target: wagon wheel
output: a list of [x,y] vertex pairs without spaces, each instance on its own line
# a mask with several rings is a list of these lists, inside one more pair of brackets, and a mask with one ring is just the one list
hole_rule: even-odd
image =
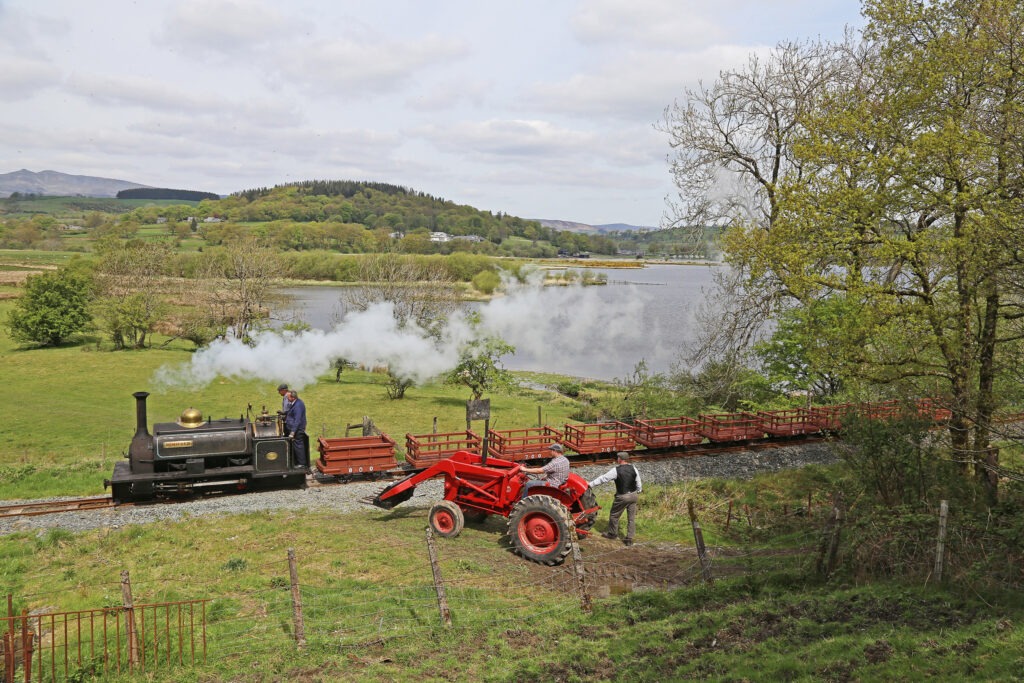
[[516,553],[525,558],[542,564],[553,565],[561,564],[569,551],[571,541],[569,515],[565,507],[558,500],[546,495],[532,495],[521,500],[514,507],[508,521],[508,533]]
[[428,520],[431,527],[436,534],[446,538],[453,538],[459,535],[464,527],[465,520],[462,510],[453,502],[446,500],[442,500],[432,506],[428,514]]
[[[588,488],[573,506],[574,515],[580,513],[584,510],[598,507],[596,496],[592,488]],[[594,511],[587,514],[578,519],[576,525],[576,529],[582,531],[588,531],[593,527],[597,520],[599,510],[595,509]]]

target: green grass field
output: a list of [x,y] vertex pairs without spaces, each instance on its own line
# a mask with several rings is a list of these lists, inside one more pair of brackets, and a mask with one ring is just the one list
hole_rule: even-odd
[[[14,594],[14,610],[81,610],[121,604],[120,570],[130,571],[136,604],[208,597],[208,663],[130,676],[104,675],[98,665],[73,672],[71,680],[154,681],[531,681],[904,681],[931,680],[1020,681],[1024,670],[1024,607],[1019,594],[979,595],[969,586],[908,585],[899,579],[862,584],[842,576],[822,585],[811,572],[823,517],[780,517],[777,510],[844,486],[839,468],[807,468],[743,481],[709,480],[645,487],[633,556],[607,556],[612,541],[585,540],[582,553],[593,585],[677,555],[695,542],[686,510],[692,500],[701,512],[705,542],[721,551],[716,583],[597,597],[592,614],[581,611],[568,567],[549,570],[509,554],[502,519],[490,519],[438,544],[454,622],[450,629],[440,625],[424,543],[427,509],[415,506],[346,514],[297,510],[209,516],[74,534],[62,530],[14,532],[0,537],[0,593]],[[158,388],[153,379],[158,368],[188,363],[193,353],[178,343],[140,351],[109,352],[87,343],[52,349],[20,350],[0,330],[0,371],[8,396],[0,453],[0,500],[97,494],[136,430],[133,391],[149,391],[149,421],[172,421],[189,406],[215,418],[279,407],[276,382],[221,380],[195,390]],[[403,446],[405,432],[447,431],[464,430],[466,390],[436,385],[412,388],[399,402],[386,399],[382,375],[346,369],[337,383],[332,372],[301,392],[309,409],[309,433],[336,436],[366,415]],[[492,428],[509,429],[543,422],[560,426],[578,406],[553,392],[522,389],[512,396],[492,395]],[[309,641],[300,653],[292,642],[286,551],[297,552]],[[725,523],[728,500],[775,512],[746,525]],[[565,377],[524,373],[535,384],[554,384]],[[602,524],[612,497],[606,486],[599,494]],[[675,560],[664,571],[692,571],[692,560]],[[10,311],[11,300],[2,300],[0,320]]]

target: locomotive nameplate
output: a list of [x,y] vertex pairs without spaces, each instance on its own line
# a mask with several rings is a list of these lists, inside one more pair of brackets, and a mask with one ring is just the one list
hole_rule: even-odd
[[193,446],[193,441],[190,440],[186,441],[168,441],[161,443],[162,447],[167,448],[189,448]]

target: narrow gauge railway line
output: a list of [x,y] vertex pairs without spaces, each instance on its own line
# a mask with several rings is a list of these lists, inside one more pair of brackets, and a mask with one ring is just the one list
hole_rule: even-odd
[[[767,450],[789,446],[815,443],[825,441],[824,437],[810,435],[791,439],[723,445],[707,444],[692,446],[631,451],[633,462],[649,462],[663,460],[684,460],[693,457],[748,451]],[[0,506],[0,519],[38,516],[71,512],[83,512],[113,508],[132,507],[133,503],[117,503],[109,496],[102,496],[4,505]],[[319,474],[306,484],[308,488],[336,487],[340,485],[393,480],[417,473],[420,469],[400,469],[374,473],[370,476],[360,475],[336,476]],[[611,453],[586,456],[571,456],[570,463],[573,468],[615,464],[615,453]],[[155,502],[170,504],[191,501],[205,496],[195,495],[179,497],[164,497]],[[241,493],[222,492],[213,495],[245,495]]]
[[0,507],[0,518],[25,517],[79,511],[85,511],[110,508],[117,505],[109,495],[99,497],[93,497],[4,505]]

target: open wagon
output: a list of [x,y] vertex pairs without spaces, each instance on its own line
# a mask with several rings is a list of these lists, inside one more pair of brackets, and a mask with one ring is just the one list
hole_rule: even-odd
[[451,456],[460,451],[468,451],[479,454],[482,449],[482,438],[470,430],[462,432],[436,433],[420,435],[406,434],[406,460],[414,469],[421,469],[432,465]]
[[632,451],[636,446],[636,442],[633,436],[633,427],[624,423],[616,421],[572,425],[566,424],[561,442],[565,447],[572,450],[581,455],[588,455],[621,451]]
[[559,432],[553,428],[548,426],[506,430],[488,430],[488,450],[491,455],[514,462],[551,457],[549,446],[559,441]]
[[702,414],[698,416],[700,424],[700,433],[710,441],[715,442],[738,442],[764,438],[765,430],[760,418],[756,415],[745,412],[737,412],[734,413]]
[[817,423],[809,410],[802,408],[787,409],[757,412],[765,432],[773,436],[785,437],[819,433],[822,429]]
[[395,441],[385,434],[375,436],[365,436],[332,438],[318,437],[318,446],[320,457],[316,463],[317,470],[324,475],[335,476],[368,475],[382,474],[399,467],[395,457]]
[[636,441],[650,449],[661,448],[671,448],[699,444],[705,439],[699,432],[700,425],[698,421],[686,416],[679,417],[644,419],[638,419],[634,427],[633,435]]

